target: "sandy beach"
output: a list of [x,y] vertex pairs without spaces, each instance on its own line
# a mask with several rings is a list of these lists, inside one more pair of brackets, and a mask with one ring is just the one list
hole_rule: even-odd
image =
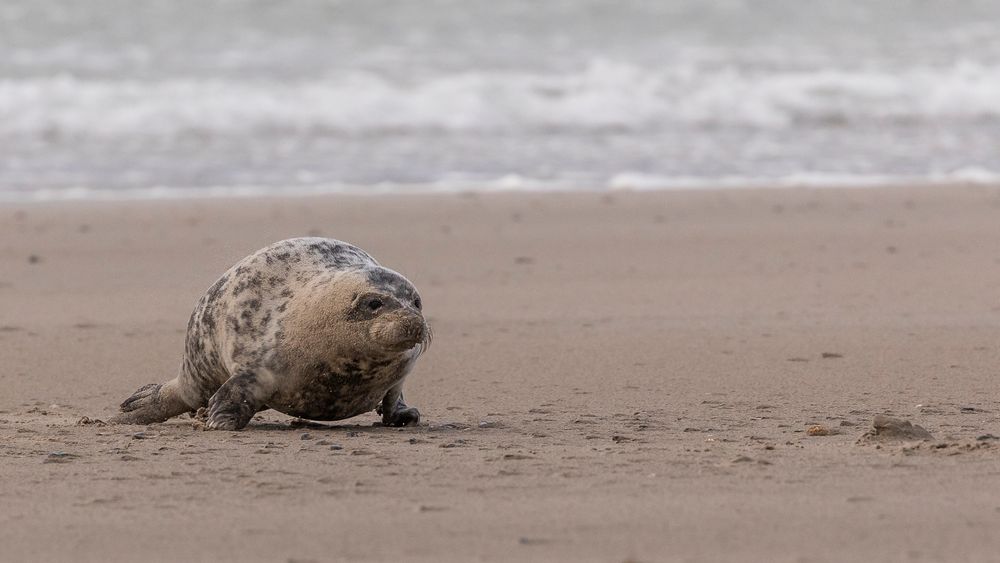
[[[28,204],[0,208],[0,561],[629,561],[997,561],[1000,554],[1000,387],[995,376],[1000,365],[1000,188],[920,188],[282,198]],[[272,411],[262,412],[243,432],[203,432],[187,416],[149,426],[78,425],[82,417],[106,420],[139,385],[171,379],[179,366],[186,323],[196,300],[234,261],[275,240],[310,234],[349,240],[408,277],[420,289],[436,340],[407,381],[407,398],[425,417],[418,428],[374,428],[375,413],[338,423],[304,426]],[[921,424],[935,439],[921,443],[857,443],[882,412]],[[829,436],[806,433],[815,424]]]

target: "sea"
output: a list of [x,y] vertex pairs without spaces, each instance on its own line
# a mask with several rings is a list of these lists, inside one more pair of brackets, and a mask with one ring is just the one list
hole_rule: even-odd
[[0,201],[141,198],[328,193],[408,193],[522,190],[696,189],[749,186],[867,186],[919,182],[945,185],[1000,182],[1000,0],[0,0]]

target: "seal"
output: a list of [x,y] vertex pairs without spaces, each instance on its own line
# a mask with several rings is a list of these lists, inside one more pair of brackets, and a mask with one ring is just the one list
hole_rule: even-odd
[[207,406],[206,428],[228,430],[243,429],[256,412],[270,408],[295,417],[317,420],[341,420],[376,409],[385,425],[400,426],[419,423],[419,411],[404,404],[402,389],[404,379],[431,341],[431,332],[423,316],[420,295],[404,276],[380,265],[362,249],[339,240],[311,237],[282,240],[241,259],[215,282],[199,300],[187,325],[184,356],[177,377],[164,383],[143,386],[121,404],[121,412],[108,422],[120,424],[148,424]]

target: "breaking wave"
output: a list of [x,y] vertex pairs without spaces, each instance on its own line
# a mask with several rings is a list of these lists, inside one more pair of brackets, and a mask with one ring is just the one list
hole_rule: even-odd
[[168,141],[182,135],[225,136],[255,134],[324,135],[404,134],[413,131],[469,132],[644,131],[673,127],[746,127],[783,128],[801,126],[837,127],[874,121],[916,123],[961,120],[1000,119],[1000,67],[964,61],[951,66],[884,70],[839,70],[767,71],[729,66],[708,69],[693,65],[661,70],[599,59],[578,72],[559,74],[516,72],[467,72],[426,77],[418,81],[402,82],[359,70],[331,78],[291,82],[272,80],[170,78],[151,81],[120,79],[89,79],[67,76],[0,80],[0,135],[55,140],[63,138],[153,138]]

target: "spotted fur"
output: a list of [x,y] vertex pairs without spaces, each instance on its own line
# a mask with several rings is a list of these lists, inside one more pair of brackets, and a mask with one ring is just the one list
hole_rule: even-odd
[[112,421],[122,423],[145,423],[165,420],[180,413],[208,406],[209,428],[243,428],[256,411],[269,407],[290,415],[319,420],[340,420],[379,408],[386,424],[414,423],[419,415],[402,401],[401,389],[404,378],[430,342],[430,332],[422,315],[419,293],[405,277],[380,265],[363,250],[342,241],[314,237],[283,240],[260,250],[238,262],[217,280],[199,300],[188,322],[184,356],[178,377],[164,384],[143,387],[122,404],[122,413]]

